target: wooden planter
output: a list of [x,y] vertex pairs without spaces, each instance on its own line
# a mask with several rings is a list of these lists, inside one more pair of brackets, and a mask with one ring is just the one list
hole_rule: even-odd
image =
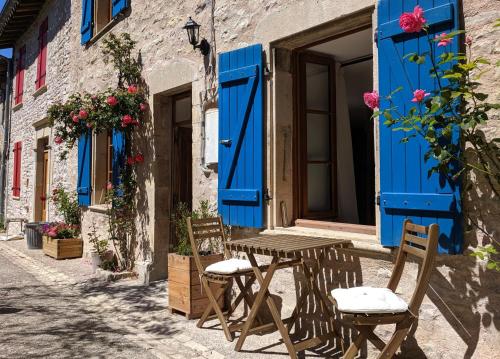
[[[173,253],[168,254],[168,292],[169,308],[171,312],[182,312],[188,319],[199,318],[210,303],[206,295],[202,288],[198,272],[195,262],[194,257],[190,256],[184,256]],[[223,260],[224,258],[222,254],[215,254],[217,255],[202,256],[201,259],[205,267],[210,264]],[[220,300],[221,306],[224,302],[224,295]]]
[[78,258],[82,257],[83,249],[83,243],[82,239],[77,238],[71,239],[53,239],[47,236],[43,236],[43,252],[47,255],[56,259]]

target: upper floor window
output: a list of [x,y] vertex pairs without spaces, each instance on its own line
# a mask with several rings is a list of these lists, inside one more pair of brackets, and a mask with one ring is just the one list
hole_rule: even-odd
[[47,44],[48,22],[47,17],[40,26],[39,31],[39,35],[38,40],[39,46],[37,62],[37,74],[35,82],[36,91],[37,90],[44,86],[46,82],[47,53]]
[[97,34],[111,21],[112,17],[112,0],[94,0],[94,33]]
[[115,18],[129,6],[129,0],[82,0],[82,12],[81,35],[81,43],[82,45],[87,43],[97,34],[101,31]]
[[26,50],[26,46],[24,46],[19,49],[16,66],[16,73],[15,88],[14,101],[15,105],[22,103],[23,99],[24,85],[25,63]]

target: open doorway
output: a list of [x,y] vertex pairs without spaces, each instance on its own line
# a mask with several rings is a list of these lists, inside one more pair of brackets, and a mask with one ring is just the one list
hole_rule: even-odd
[[[297,175],[296,180],[297,225],[317,225],[322,228],[345,229],[375,225],[375,159],[373,122],[370,118],[371,114],[363,103],[363,93],[373,88],[372,27],[366,27],[312,46],[302,48],[296,52],[295,81],[295,99],[297,106],[295,146]],[[370,233],[375,231],[374,227],[363,229]]]
[[47,221],[48,217],[48,208],[47,204],[49,196],[48,194],[49,186],[49,156],[48,137],[44,137],[37,140],[36,159],[35,204],[35,221]]

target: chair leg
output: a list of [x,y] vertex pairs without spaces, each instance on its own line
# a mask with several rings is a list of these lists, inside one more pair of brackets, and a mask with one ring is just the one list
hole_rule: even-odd
[[366,339],[366,337],[360,332],[357,338],[351,344],[347,350],[344,354],[342,358],[345,359],[354,359],[357,355],[361,347],[361,346]]
[[396,326],[396,330],[387,344],[380,354],[377,358],[379,359],[384,358],[393,358],[397,350],[407,335],[411,327],[412,322],[408,321],[404,321],[397,324]]
[[[206,278],[202,276],[202,284],[206,290],[209,301],[215,311],[218,318],[220,322],[224,332],[227,340],[231,342],[234,339],[232,334],[228,326],[223,313],[217,302],[217,301],[213,294],[211,290],[208,282]],[[225,291],[225,284],[224,287],[219,289]]]
[[[213,310],[213,306],[210,302],[208,306],[200,318],[197,324],[197,328],[201,328],[207,319],[212,313],[214,309]],[[215,297],[217,302],[222,294],[224,293],[226,289],[226,285],[223,285],[222,287],[217,290]]]

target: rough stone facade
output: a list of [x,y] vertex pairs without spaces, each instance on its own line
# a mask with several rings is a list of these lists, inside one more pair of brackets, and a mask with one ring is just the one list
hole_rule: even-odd
[[[190,88],[192,93],[193,145],[193,204],[204,198],[216,204],[217,171],[206,171],[202,166],[203,127],[200,94],[204,94],[206,65],[198,51],[193,51],[182,28],[190,14],[201,24],[201,36],[210,37],[211,2],[207,0],[170,1],[166,7],[163,1],[132,1],[130,9],[104,34],[128,32],[137,43],[143,66],[143,75],[148,88],[151,111],[135,142],[146,157],[139,174],[138,213],[136,223],[141,249],[137,255],[138,271],[150,270],[150,279],[165,277],[167,267],[166,254],[170,249],[170,210],[171,126],[168,122],[169,96]],[[46,3],[38,19],[18,41],[17,46],[27,44],[27,65],[23,107],[12,112],[12,128],[10,144],[23,140],[22,180],[21,199],[13,199],[9,190],[12,186],[12,157],[9,161],[7,217],[24,217],[33,220],[35,164],[33,151],[36,134],[33,123],[44,119],[48,104],[64,99],[72,92],[101,90],[115,85],[115,76],[110,67],[103,64],[100,53],[100,36],[86,46],[80,46],[81,1],[53,1]],[[405,343],[405,355],[410,358],[488,358],[496,355],[493,345],[500,341],[498,274],[486,270],[484,264],[468,256],[467,251],[483,241],[481,233],[473,230],[467,234],[467,250],[464,255],[440,257],[428,294],[422,307],[420,323],[415,336]],[[283,39],[296,34],[299,43],[311,37],[311,28],[328,24],[350,24],[350,14],[365,13],[376,21],[375,0],[346,1],[328,0],[258,0],[254,1],[216,0],[215,5],[215,41],[218,53],[258,42],[263,44],[269,66],[273,65],[271,53],[277,43],[284,44]],[[277,175],[284,161],[278,149],[283,147],[283,131],[290,130],[292,109],[277,111],[275,107],[290,100],[291,92],[291,74],[278,68],[267,83],[266,106],[266,182],[275,200],[267,209],[267,223],[269,230],[280,226],[279,203],[286,200],[291,211],[292,183]],[[387,284],[393,256],[387,249],[375,250],[357,249],[346,252],[333,252],[320,280],[321,288],[328,290],[340,286],[364,285],[383,286]],[[463,0],[464,26],[474,37],[473,51],[497,61],[499,57],[500,40],[492,28],[492,22],[500,16],[500,2],[492,0]],[[465,205],[490,234],[498,237],[500,232],[500,202],[481,193],[481,184],[478,180],[478,198],[469,198]],[[34,98],[38,25],[49,14],[49,30],[47,91]],[[58,160],[57,149],[51,138],[51,188],[60,183],[70,189],[75,189],[77,160],[74,150],[64,163]],[[292,309],[295,298],[293,288],[300,288],[301,274],[284,271],[277,274],[273,289],[281,298],[283,312]],[[101,211],[90,208],[84,212],[83,234],[86,241],[93,222],[101,235],[106,235],[105,219]],[[407,295],[417,272],[417,264],[410,264],[402,282],[401,292]],[[490,75],[485,90],[498,100],[499,70]],[[487,137],[500,137],[500,124],[484,129]],[[291,178],[291,158],[285,165]],[[51,207],[48,219],[53,220],[56,216]],[[307,310],[314,311],[314,304],[308,303]]]

